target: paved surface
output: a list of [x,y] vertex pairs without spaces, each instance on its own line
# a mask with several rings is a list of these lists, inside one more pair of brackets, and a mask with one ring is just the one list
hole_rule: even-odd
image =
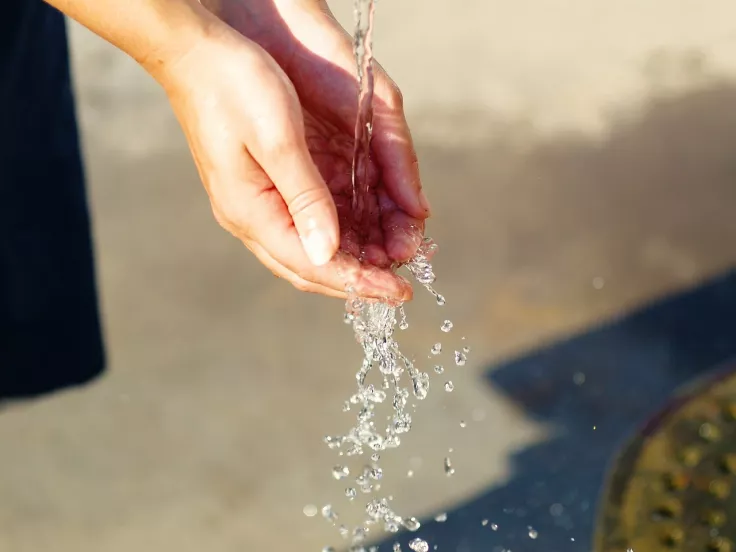
[[[425,183],[437,213],[430,232],[443,247],[437,261],[438,285],[449,301],[444,313],[422,294],[410,308],[406,348],[421,356],[441,337],[447,350],[465,340],[473,349],[470,365],[452,372],[456,392],[445,394],[437,377],[403,449],[386,460],[387,483],[402,511],[421,516],[460,505],[514,477],[513,454],[532,449],[556,430],[484,376],[501,362],[578,333],[612,317],[621,317],[651,300],[694,288],[735,265],[736,87],[728,81],[736,75],[736,8],[730,0],[713,0],[706,11],[697,0],[608,1],[467,0],[459,11],[455,2],[382,0],[377,15],[377,55],[403,88],[420,155]],[[131,61],[74,26],[74,54],[95,221],[100,276],[111,365],[108,375],[90,387],[7,408],[0,417],[0,549],[15,552],[66,552],[318,550],[335,540],[335,530],[302,514],[303,505],[331,503],[350,515],[329,470],[336,458],[320,443],[323,435],[346,427],[340,406],[352,389],[359,351],[341,320],[341,303],[298,294],[259,266],[213,221],[184,143],[161,93]],[[451,480],[441,475],[441,462],[449,446],[458,472]],[[578,414],[592,427],[601,411],[591,403]],[[438,331],[446,316],[456,323],[450,340]],[[513,550],[543,550],[543,535]],[[350,22],[350,5],[335,6],[343,21]],[[565,383],[546,392],[576,393]],[[650,334],[633,336],[645,345]]]

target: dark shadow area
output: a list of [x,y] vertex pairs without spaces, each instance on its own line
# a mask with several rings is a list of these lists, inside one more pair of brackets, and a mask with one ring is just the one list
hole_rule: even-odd
[[513,472],[511,480],[451,512],[445,523],[426,522],[420,536],[443,550],[476,552],[492,550],[590,552],[596,512],[596,505],[607,469],[624,441],[666,402],[675,389],[736,355],[736,273],[731,273],[688,292],[671,297],[614,322],[488,370],[488,382],[499,389],[530,416],[550,427],[554,438],[515,454],[511,460]]
[[[509,460],[511,473],[507,481],[478,492],[477,497],[449,511],[446,523],[425,520],[419,533],[400,535],[402,551],[411,539],[420,536],[441,552],[591,552],[599,499],[608,469],[627,439],[664,405],[676,389],[736,356],[736,254],[721,248],[736,237],[736,88],[726,82],[683,95],[654,98],[639,114],[616,123],[607,139],[595,144],[573,137],[535,148],[499,163],[501,145],[465,165],[467,170],[488,175],[488,216],[508,223],[505,235],[494,237],[499,259],[521,275],[538,272],[542,297],[566,291],[566,279],[601,265],[620,282],[659,299],[581,333],[534,349],[510,362],[488,368],[485,381],[511,400],[520,411],[549,429],[550,439],[514,453]],[[686,271],[717,276],[694,278],[689,285],[672,285]],[[471,225],[487,222],[458,219],[460,228],[451,232],[467,232]],[[526,215],[531,222],[525,228],[514,227],[513,220]],[[647,241],[662,249],[647,258]],[[442,173],[441,157],[435,156],[429,164]],[[394,539],[386,539],[379,550],[390,550]],[[503,325],[505,313],[500,313],[492,321]],[[571,305],[585,310],[583,301]],[[494,189],[500,200],[491,202]]]

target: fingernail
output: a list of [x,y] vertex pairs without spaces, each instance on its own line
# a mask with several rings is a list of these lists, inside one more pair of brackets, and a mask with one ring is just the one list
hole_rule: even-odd
[[313,228],[304,235],[300,235],[300,237],[306,253],[313,265],[318,266],[322,266],[326,264],[333,258],[335,250],[335,245],[327,233],[318,228]]
[[419,202],[423,210],[428,214],[430,214],[431,210],[431,206],[423,190],[419,190]]

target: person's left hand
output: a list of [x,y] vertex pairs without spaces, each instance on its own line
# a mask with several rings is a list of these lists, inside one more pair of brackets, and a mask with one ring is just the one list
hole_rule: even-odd
[[421,189],[417,158],[404,114],[401,92],[376,62],[373,131],[370,160],[367,167],[367,188],[366,221],[355,220],[352,205],[352,165],[358,94],[358,82],[350,35],[338,24],[322,0],[203,0],[215,13],[234,28],[266,49],[282,68],[294,85],[302,105],[307,143],[313,159],[334,197],[340,221],[342,249],[381,270],[389,270],[393,264],[406,261],[414,255],[424,234],[424,223],[429,214],[429,204]]

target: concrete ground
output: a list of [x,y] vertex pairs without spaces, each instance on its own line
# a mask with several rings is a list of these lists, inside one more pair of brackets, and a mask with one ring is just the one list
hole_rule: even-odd
[[[401,512],[422,517],[454,508],[514,478],[512,455],[535,448],[556,430],[486,379],[496,366],[630,312],[655,299],[692,289],[734,267],[736,230],[736,5],[730,0],[695,1],[467,0],[461,3],[430,0],[380,1],[376,18],[376,55],[403,89],[427,189],[436,211],[429,231],[442,247],[437,259],[438,287],[449,301],[442,311],[422,292],[408,309],[411,327],[403,336],[407,349],[422,357],[441,338],[447,351],[464,341],[473,348],[468,367],[452,369],[455,392],[441,392],[443,378],[434,376],[431,397],[419,406],[414,429],[400,451],[385,458],[386,483]],[[301,513],[304,505],[331,503],[346,516],[355,515],[329,471],[337,458],[320,440],[347,427],[341,406],[352,390],[360,352],[341,320],[341,303],[297,293],[260,266],[213,221],[184,142],[162,94],[132,62],[80,28],[73,26],[73,54],[89,174],[110,370],[91,386],[7,408],[0,418],[0,550],[16,552],[164,552],[317,550],[340,541],[334,529]],[[442,475],[442,460],[451,446],[457,474],[449,479]],[[602,412],[592,403],[579,415],[592,429]],[[543,533],[513,550],[545,550]],[[351,7],[348,0],[333,8],[350,25]],[[438,330],[443,318],[452,318],[456,329],[447,337]],[[555,392],[573,394],[585,387],[577,373],[576,382]],[[503,503],[482,517],[501,518]],[[604,406],[615,409],[627,402],[614,397]],[[633,336],[643,345],[652,337],[645,332]]]

